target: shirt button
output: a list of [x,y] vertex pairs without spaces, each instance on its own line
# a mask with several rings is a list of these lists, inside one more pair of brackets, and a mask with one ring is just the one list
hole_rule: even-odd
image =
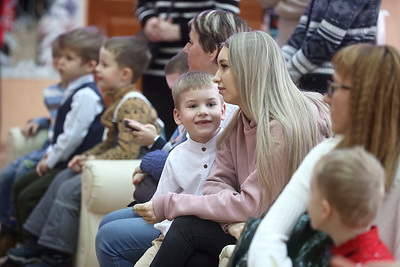
[[207,150],[206,149],[204,146],[201,150],[202,150],[203,152]]
[[208,167],[208,165],[206,164],[203,166],[206,170]]

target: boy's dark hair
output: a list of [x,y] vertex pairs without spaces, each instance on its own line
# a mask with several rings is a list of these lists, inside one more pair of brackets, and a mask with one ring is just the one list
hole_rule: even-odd
[[61,52],[60,49],[60,43],[61,35],[59,35],[51,42],[52,56],[53,58],[57,58],[60,57]]
[[86,63],[92,60],[98,62],[99,52],[100,49],[107,37],[96,27],[92,26],[87,27],[83,27],[72,30],[63,34],[59,38],[59,45],[61,50],[66,49],[70,49],[79,55],[82,59],[82,63]]
[[132,83],[134,83],[141,77],[144,72],[148,67],[151,59],[151,54],[147,46],[143,41],[136,37],[130,36],[117,36],[119,37],[114,37],[107,40],[104,45],[104,48],[114,54],[117,64],[121,67],[126,67],[132,70]]
[[187,59],[187,55],[183,52],[179,52],[170,59],[167,63],[164,70],[166,75],[173,74],[183,74],[188,72],[189,70],[188,62]]

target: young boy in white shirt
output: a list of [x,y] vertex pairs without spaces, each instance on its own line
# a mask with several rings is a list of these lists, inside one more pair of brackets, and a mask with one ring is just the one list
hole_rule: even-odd
[[[217,149],[217,141],[221,128],[220,124],[221,120],[225,119],[225,105],[222,97],[219,93],[216,84],[212,82],[212,77],[208,74],[200,72],[190,72],[181,76],[172,89],[172,93],[175,107],[174,112],[174,120],[179,125],[183,124],[189,135],[188,140],[175,147],[170,153],[165,164],[155,195],[162,194],[169,192],[177,192],[187,194],[201,195],[202,191],[202,185],[208,176],[216,155]],[[144,266],[149,264],[157,251],[171,223],[172,222],[166,220],[155,225],[156,229],[160,230],[161,235],[151,243],[154,244],[137,263],[137,266]],[[142,228],[153,227],[153,225],[147,224],[134,223],[135,220],[144,220],[140,217],[136,218],[139,215],[132,214],[131,230],[126,235],[126,239],[131,235],[141,236],[141,243],[149,242],[155,238],[151,235],[144,237],[150,240],[144,240],[142,233],[147,230]],[[102,236],[102,227],[108,224],[100,225],[99,233],[96,240],[107,238]],[[120,220],[123,225],[125,220]],[[113,240],[108,239],[108,242],[113,242]],[[101,250],[101,246],[96,250]],[[114,224],[119,221],[113,221]]]

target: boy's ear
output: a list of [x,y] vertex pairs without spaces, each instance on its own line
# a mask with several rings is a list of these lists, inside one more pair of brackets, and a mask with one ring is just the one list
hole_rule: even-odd
[[322,206],[321,215],[323,219],[327,219],[332,216],[333,210],[333,206],[325,199],[323,199],[322,202]]
[[87,73],[90,73],[94,72],[95,69],[97,65],[97,61],[95,60],[91,60],[86,63],[86,67]]
[[181,125],[182,123],[180,116],[180,115],[179,111],[175,108],[174,107],[173,114],[175,122],[177,125]]
[[226,118],[226,107],[227,107],[226,103],[223,103],[221,110],[222,114],[221,115],[221,120],[225,120]]
[[122,70],[122,75],[123,79],[127,81],[131,81],[133,76],[133,71],[129,68],[128,67],[124,67]]

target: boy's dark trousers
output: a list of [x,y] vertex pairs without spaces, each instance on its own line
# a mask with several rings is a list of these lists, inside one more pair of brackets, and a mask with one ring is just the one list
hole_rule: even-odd
[[42,176],[38,176],[35,170],[21,177],[14,183],[13,188],[13,198],[15,210],[15,216],[18,236],[19,240],[25,242],[27,238],[27,234],[23,229],[23,225],[29,216],[32,211],[38,203],[44,194],[54,178],[63,168],[56,168],[50,170]]

